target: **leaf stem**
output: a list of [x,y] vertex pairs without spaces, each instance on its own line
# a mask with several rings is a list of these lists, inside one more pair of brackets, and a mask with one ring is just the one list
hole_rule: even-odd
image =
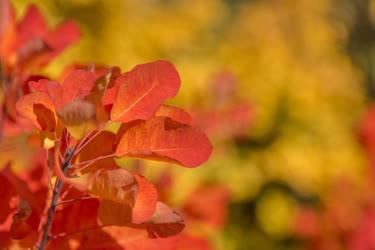
[[112,154],[105,155],[97,157],[97,158],[81,162],[77,163],[71,166],[74,168],[77,167],[80,167],[76,169],[78,170],[76,171],[81,171],[91,165],[100,160],[101,160],[114,157],[116,156],[116,153],[112,153]]
[[[76,155],[87,145],[99,134],[104,131],[111,122],[111,119],[104,124],[102,128],[98,129],[96,132],[92,131],[95,133],[88,133],[82,140],[78,145],[76,151],[75,150],[75,155]],[[91,137],[89,136],[92,135]]]
[[86,195],[84,196],[83,196],[79,198],[67,200],[62,201],[57,204],[57,206],[70,204],[75,202],[89,199],[96,199],[96,198]]
[[104,228],[105,227],[114,226],[112,225],[98,225],[98,226],[87,228],[82,229],[74,231],[69,232],[65,232],[61,233],[51,236],[52,240],[53,239],[64,237],[69,235],[74,234],[90,231]]

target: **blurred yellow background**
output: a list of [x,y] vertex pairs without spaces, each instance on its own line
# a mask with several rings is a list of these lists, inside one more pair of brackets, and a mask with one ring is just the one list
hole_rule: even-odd
[[[345,177],[360,186],[366,185],[369,172],[368,160],[358,140],[358,126],[372,96],[372,63],[374,39],[367,39],[366,35],[375,28],[375,1],[346,0],[129,0],[14,0],[20,16],[30,2],[37,4],[53,26],[66,19],[75,19],[83,30],[82,41],[68,50],[45,70],[46,75],[58,76],[67,64],[74,63],[117,65],[125,71],[131,69],[134,65],[158,59],[167,59],[173,62],[181,74],[182,86],[180,93],[173,103],[190,110],[215,108],[218,104],[213,95],[212,82],[215,75],[223,71],[231,73],[237,80],[236,93],[229,103],[241,100],[252,104],[255,119],[244,131],[245,136],[240,139],[229,136],[213,136],[215,154],[207,164],[193,171],[175,167],[171,168],[177,179],[173,194],[175,204],[181,203],[194,188],[206,182],[223,183],[229,186],[233,194],[228,225],[224,230],[213,234],[218,249],[304,249],[304,244],[294,239],[293,230],[294,214],[302,200],[323,200],[328,189],[340,178]],[[162,169],[171,167],[153,168],[148,168],[150,177]],[[231,124],[228,120],[223,119],[222,123]],[[161,163],[146,163],[151,166]]]

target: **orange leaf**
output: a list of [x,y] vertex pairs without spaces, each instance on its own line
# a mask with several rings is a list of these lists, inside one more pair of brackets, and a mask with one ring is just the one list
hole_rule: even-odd
[[[111,237],[101,229],[99,228],[99,223],[97,216],[100,201],[96,199],[88,199],[60,206],[56,213],[53,223],[52,230],[52,235],[57,235],[60,236],[50,241],[47,249],[55,250],[74,249],[110,249],[103,247],[110,245],[115,249],[119,249],[115,239]],[[71,196],[71,188],[68,192],[68,196]],[[73,218],[80,218],[78,219],[71,219]],[[72,196],[76,198],[76,195]]]
[[[13,25],[15,21],[15,12],[13,6],[11,5],[10,0],[3,0],[1,1],[0,2],[0,39],[2,39],[5,33],[8,31],[9,27]],[[1,53],[1,48],[3,44],[1,44],[0,47],[0,55]]]
[[[103,131],[94,138],[83,148],[78,157],[78,161],[76,163],[88,161],[96,158],[101,156],[110,155],[113,151],[114,143],[116,136],[112,133],[108,131]],[[81,172],[84,173],[92,172],[99,169],[109,168],[113,168],[116,166],[115,162],[113,158],[108,158],[99,160],[92,164]]]
[[22,239],[28,236],[30,233],[32,229],[30,225],[25,221],[23,220],[19,220],[21,221],[13,222],[10,229],[10,235],[12,239],[18,239],[16,240]]
[[139,65],[130,71],[122,75],[117,79],[114,87],[108,90],[103,99],[104,104],[113,104],[111,112],[111,121],[117,121],[128,122],[139,119],[146,120],[153,116],[162,103],[167,99],[174,97],[178,92],[180,85],[180,79],[178,73],[173,65],[166,61],[156,61],[150,63]]
[[54,30],[47,33],[45,40],[49,47],[50,47],[55,50],[54,55],[52,56],[54,56],[73,43],[78,41],[81,35],[79,27],[75,22],[71,21],[67,21],[59,26]]
[[42,92],[36,92],[21,97],[16,104],[16,108],[18,113],[22,116],[29,119],[37,129],[42,130],[49,130],[53,131],[56,127],[57,123],[57,119],[55,109],[53,104],[51,100],[47,94]]
[[192,125],[192,119],[189,113],[180,108],[172,106],[166,105],[162,105],[159,109],[156,114],[156,116],[163,116],[171,118],[173,120],[182,124]]
[[[114,238],[118,239],[117,242],[122,248],[120,249],[133,250],[161,250],[210,250],[214,249],[211,245],[209,239],[203,237],[199,237],[183,233],[176,236],[165,238],[149,238],[145,232],[140,229],[135,228],[123,227],[119,227],[113,226],[104,228],[104,231],[110,234]],[[119,249],[110,242],[106,242],[106,243],[100,246],[106,249]]]
[[144,224],[151,238],[162,237],[167,237],[176,235],[184,229],[185,225],[183,219],[172,209],[162,202],[158,202],[156,208],[155,212],[150,221]]
[[177,163],[187,167],[195,167],[206,161],[209,157],[212,151],[212,146],[209,140],[204,133],[194,128],[174,122],[170,118],[162,117],[154,117],[149,120],[136,123],[125,130],[116,149],[116,155],[119,157],[123,156],[150,159]]
[[110,201],[102,201],[99,211],[99,215],[101,222],[105,225],[114,225],[131,227],[138,228],[142,228],[147,230],[150,238],[164,237],[168,237],[176,235],[182,231],[185,226],[183,219],[172,209],[163,203],[161,202],[157,202],[155,211],[152,216],[148,220],[141,223],[136,223],[132,222],[129,209],[126,205]]
[[[130,208],[123,211],[130,218],[132,223],[141,223],[151,218],[155,210],[157,198],[157,192],[153,185],[144,178],[138,175],[133,175],[125,169],[118,169],[104,170],[102,169],[97,171],[94,175],[92,183],[89,188],[89,192],[94,195],[102,198],[102,199],[122,204]],[[129,215],[129,211],[131,212],[131,216]],[[103,201],[104,205],[105,201]]]
[[147,220],[153,216],[155,209],[158,197],[157,191],[153,185],[142,176],[135,174],[134,176],[136,180],[138,186],[138,190],[132,212],[132,222],[138,224],[136,223],[141,223]]
[[61,84],[56,81],[52,81],[45,79],[41,79],[36,82],[37,81],[30,81],[28,84],[31,92],[43,92],[47,94],[52,101],[55,107],[60,107],[63,105],[62,100],[63,93],[64,91],[61,85]]
[[[62,84],[63,90],[64,88],[63,99],[63,105],[65,105],[75,100],[81,100],[88,96],[90,93],[92,88],[93,88],[95,80],[96,80],[95,73],[83,70],[75,70],[67,76],[64,80]],[[60,108],[62,107],[57,107]]]
[[47,24],[43,16],[39,10],[35,5],[30,5],[27,10],[25,15],[22,19],[17,25],[18,35],[19,33],[18,40],[19,45],[23,44],[37,37],[41,37],[44,36],[47,31]]
[[96,105],[96,118],[98,123],[104,123],[109,120],[109,112],[105,108],[105,107],[102,103],[103,96],[107,89],[111,88],[114,84],[116,79],[120,76],[121,72],[118,67],[109,68],[99,67],[95,67],[94,73],[98,76],[90,95],[87,98],[88,101],[90,101]]
[[100,197],[100,198],[114,201],[128,205],[133,205],[133,198],[137,190],[135,180],[132,174],[128,171],[124,169],[119,168],[117,169],[101,169],[95,172],[91,183],[89,187],[89,191],[92,195]]

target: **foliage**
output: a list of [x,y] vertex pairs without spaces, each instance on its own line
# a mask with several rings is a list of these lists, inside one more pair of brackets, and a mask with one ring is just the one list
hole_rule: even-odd
[[[35,160],[27,162],[31,167],[17,172],[14,166],[18,156],[5,160],[0,173],[2,186],[2,212],[1,246],[6,248],[71,249],[94,248],[159,249],[161,243],[170,249],[177,249],[182,242],[206,246],[193,236],[185,235],[177,236],[185,226],[183,218],[174,210],[158,199],[158,193],[154,185],[139,173],[119,167],[114,159],[123,157],[148,159],[173,163],[192,168],[204,163],[211,154],[212,146],[205,134],[191,125],[189,114],[179,108],[163,105],[164,101],[175,96],[180,88],[180,76],[171,62],[161,60],[139,65],[127,72],[122,73],[118,67],[75,66],[64,74],[61,81],[51,80],[46,77],[31,75],[34,69],[45,65],[65,48],[79,38],[78,26],[72,22],[65,23],[54,30],[48,31],[44,18],[35,5],[30,6],[23,18],[16,23],[14,9],[9,1],[1,1],[1,73],[4,98],[2,118],[2,144],[13,138],[38,137],[40,141],[39,149],[34,142]],[[7,123],[17,128],[15,132],[8,132]],[[33,127],[40,133],[35,134]],[[161,239],[174,236],[170,239]]]

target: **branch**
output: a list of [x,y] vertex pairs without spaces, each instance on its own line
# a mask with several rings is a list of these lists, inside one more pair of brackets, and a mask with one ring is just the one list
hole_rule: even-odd
[[[64,183],[59,179],[57,179],[53,190],[53,193],[50,207],[48,211],[48,215],[46,225],[44,229],[41,241],[40,241],[38,249],[41,250],[45,250],[49,241],[51,238],[50,234],[58,202]],[[71,161],[74,154],[74,150],[70,150],[67,154],[63,163],[61,167],[64,174],[66,174],[71,164]],[[59,148],[55,148],[56,151]],[[59,160],[58,158],[55,160]]]

